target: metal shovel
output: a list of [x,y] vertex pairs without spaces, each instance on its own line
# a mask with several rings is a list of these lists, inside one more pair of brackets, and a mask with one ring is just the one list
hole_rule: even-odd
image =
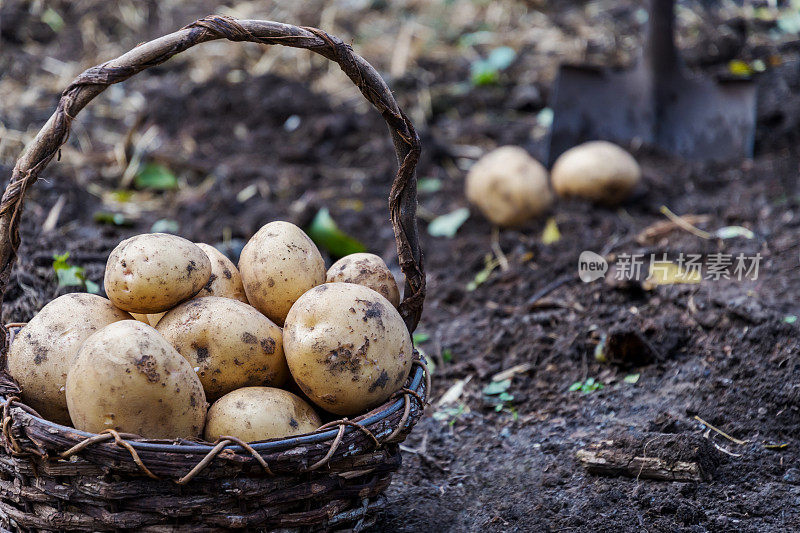
[[550,133],[548,159],[551,165],[562,152],[582,142],[600,139],[625,144],[635,140],[693,160],[724,161],[752,156],[756,119],[756,85],[749,80],[719,80],[692,75],[683,67],[674,43],[674,0],[650,0],[648,28],[644,48],[633,68],[622,71],[585,66],[562,65],[555,84],[552,100],[554,118]]

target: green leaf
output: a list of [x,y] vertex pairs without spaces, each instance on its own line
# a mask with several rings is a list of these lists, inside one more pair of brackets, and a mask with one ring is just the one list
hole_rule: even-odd
[[475,60],[470,66],[471,74],[471,83],[476,86],[492,85],[499,81],[499,73],[509,67],[513,62],[516,57],[516,52],[510,47],[502,46],[491,51],[488,58]]
[[57,276],[59,287],[74,286],[85,286],[85,270],[81,267],[70,265],[67,261],[69,257],[69,252],[60,255],[55,253],[54,257],[53,267]]
[[580,389],[582,393],[587,394],[603,388],[605,387],[601,382],[597,381],[593,377],[589,377],[583,384]]
[[469,209],[465,207],[454,210],[449,213],[435,218],[428,226],[428,232],[431,236],[438,237],[445,237],[450,238],[454,237],[458,230],[469,217]]
[[484,86],[496,84],[499,80],[499,72],[495,70],[484,60],[479,60],[472,64],[471,71],[471,81],[474,86]]
[[730,73],[736,76],[743,77],[748,77],[752,75],[753,71],[749,65],[745,61],[739,60],[731,60],[728,65]]
[[422,344],[430,339],[430,334],[426,333],[419,332],[415,332],[412,337],[414,346],[415,345]]
[[568,390],[571,392],[580,391],[585,394],[587,394],[603,388],[605,388],[603,384],[592,377],[588,377],[584,382],[578,381],[571,385]]
[[550,107],[545,107],[538,113],[536,118],[539,125],[544,128],[549,129],[552,125],[554,118],[554,112]]
[[84,267],[75,266],[68,263],[69,256],[69,252],[62,254],[54,254],[53,259],[54,259],[53,266],[60,287],[80,286],[85,288],[88,292],[96,294],[100,292],[99,285],[86,278]]
[[177,221],[169,219],[160,219],[155,221],[151,227],[151,233],[166,233],[177,234],[179,230],[179,224]]
[[547,222],[543,231],[542,236],[542,244],[549,245],[559,241],[561,239],[561,235],[555,219],[556,218],[550,217]]
[[336,257],[343,257],[355,253],[366,252],[366,247],[359,241],[341,231],[331,216],[328,209],[323,207],[317,213],[308,228],[308,235],[317,245],[323,247],[332,255]]
[[753,239],[755,236],[753,232],[747,228],[740,226],[729,226],[720,228],[714,233],[718,238],[725,239],[729,239],[739,237],[743,237],[749,239]]
[[796,315],[788,315],[783,318],[784,322],[788,324],[793,324],[797,322],[798,318]]
[[442,361],[445,363],[450,363],[453,359],[453,355],[451,350],[449,349],[443,349],[442,352],[441,357],[442,355]]
[[437,178],[423,178],[418,181],[417,186],[418,193],[423,194],[429,194],[437,192],[442,189],[442,181]]
[[85,283],[85,287],[87,291],[88,292],[92,294],[99,294],[100,292],[100,286],[96,283],[86,278]]
[[119,190],[113,191],[110,195],[111,199],[117,202],[124,203],[131,201],[133,197],[134,192],[129,190]]
[[633,384],[637,383],[640,377],[640,376],[639,372],[635,374],[631,374],[627,375],[622,380],[626,383]]
[[485,267],[475,275],[474,279],[467,284],[466,289],[468,291],[473,291],[488,280],[491,274],[500,264],[498,260],[494,258],[490,254],[485,257]]
[[105,211],[99,211],[94,213],[93,218],[96,223],[118,226],[129,226],[133,224],[132,220],[127,219],[124,214]]
[[469,47],[478,44],[490,43],[494,38],[494,33],[489,31],[483,30],[464,34],[459,37],[458,44],[461,47]]
[[515,397],[507,392],[503,392],[498,395],[498,399],[503,402],[508,402],[513,401],[514,398]]
[[516,52],[511,48],[506,46],[502,46],[491,51],[487,60],[488,64],[497,71],[502,71],[509,67],[513,62],[516,57]]
[[138,188],[144,189],[165,190],[176,189],[178,186],[177,178],[171,170],[161,164],[155,163],[148,163],[142,168],[137,173],[134,180],[134,185]]
[[53,31],[57,33],[61,31],[64,27],[65,23],[63,19],[59,13],[52,8],[48,7],[41,15],[41,20],[50,27]]
[[66,268],[69,266],[67,262],[69,258],[70,254],[68,251],[63,254],[54,254],[53,257],[54,261],[53,264],[53,268],[57,270],[61,268]]
[[507,391],[511,384],[510,378],[505,380],[496,382],[492,382],[485,386],[482,391],[483,395],[492,396],[497,395]]

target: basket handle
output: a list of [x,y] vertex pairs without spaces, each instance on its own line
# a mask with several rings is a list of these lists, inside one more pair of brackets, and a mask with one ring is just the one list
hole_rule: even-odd
[[410,121],[398,106],[386,84],[373,67],[339,39],[315,28],[301,27],[269,21],[239,20],[226,16],[212,15],[196,21],[175,32],[140,45],[117,58],[84,71],[63,91],[56,110],[17,162],[0,203],[0,317],[2,312],[2,302],[20,242],[19,231],[19,218],[26,192],[68,139],[71,123],[79,111],[110,85],[127,79],[141,71],[164,62],[173,56],[197,44],[223,38],[233,41],[248,41],[268,45],[280,45],[307,49],[337,63],[370,103],[380,112],[390,130],[399,165],[389,196],[390,217],[395,236],[400,267],[405,277],[405,292],[399,310],[409,330],[413,332],[420,318],[425,292],[425,277],[416,221],[416,167],[420,151],[419,139]]

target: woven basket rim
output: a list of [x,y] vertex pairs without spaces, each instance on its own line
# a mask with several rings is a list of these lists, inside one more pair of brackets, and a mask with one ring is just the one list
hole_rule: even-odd
[[[337,428],[285,438],[280,438],[248,443],[254,451],[271,453],[293,448],[297,446],[322,443],[336,437],[339,431]],[[123,439],[123,441],[128,443],[135,449],[157,452],[207,455],[215,446],[207,442],[186,441],[181,444],[167,444],[164,439]],[[404,406],[405,400],[401,398],[391,403],[387,402],[352,420],[365,427],[382,421],[398,411]],[[27,413],[28,420],[60,432],[67,432],[89,438],[100,435],[56,423],[31,413]],[[420,365],[415,365],[415,373],[409,377],[409,389],[417,392],[422,384],[427,371]],[[249,452],[237,444],[230,444],[222,449],[249,456]],[[344,436],[359,430],[349,426],[344,429]],[[0,392],[0,404],[6,403],[10,397]],[[422,393],[422,398],[427,400],[427,387]],[[3,369],[0,373],[12,377]],[[25,406],[23,401],[16,402]]]

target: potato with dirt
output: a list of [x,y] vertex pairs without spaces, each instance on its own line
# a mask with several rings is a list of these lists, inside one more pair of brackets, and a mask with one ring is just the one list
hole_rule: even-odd
[[332,265],[327,274],[327,282],[342,282],[358,284],[372,289],[384,296],[396,307],[400,304],[400,296],[398,287],[394,277],[384,261],[379,256],[369,253],[354,253],[344,257]]
[[245,303],[249,303],[246,296],[239,271],[230,259],[216,248],[210,245],[203,243],[195,243],[208,257],[211,262],[211,275],[209,280],[195,297],[215,296],[228,298],[238,300]]
[[518,226],[536,217],[543,215],[552,205],[553,196],[549,188],[547,170],[525,150],[516,146],[503,146],[483,155],[470,169],[466,177],[465,190],[467,199],[480,210],[489,221],[499,226],[508,227]]
[[131,316],[113,305],[109,300],[100,296],[84,293],[72,293],[58,297],[47,304],[19,332],[8,350],[7,367],[22,389],[21,399],[46,419],[64,425],[71,425],[64,389],[68,371],[80,347],[88,337],[108,325],[121,320],[130,320]]
[[287,437],[313,432],[322,424],[320,418],[311,406],[294,394],[284,390],[270,387],[243,387],[227,394],[215,402],[209,410],[204,434],[207,441],[213,442],[222,436],[234,436],[246,442],[251,442],[269,439]]
[[281,386],[287,380],[289,373],[284,354],[281,328],[251,306],[237,300],[214,296],[209,296],[190,300],[169,311],[158,324],[156,329],[172,347],[186,359],[198,375],[203,385],[207,397],[211,402],[239,387],[260,385]]
[[118,307],[126,311],[141,314],[151,314],[166,311],[197,294],[209,281],[212,271],[211,261],[203,250],[191,242],[178,236],[161,233],[140,234],[123,241],[111,252],[107,262],[104,283],[109,299]]
[[152,327],[135,320],[124,320],[107,326],[88,338],[80,349],[68,373],[66,383],[66,395],[69,412],[76,429],[96,433],[108,429],[137,434],[147,438],[166,439],[199,437],[202,433],[207,407],[201,382],[188,362]]
[[251,305],[279,325],[283,325],[288,312],[296,300],[308,290],[325,282],[326,272],[324,261],[315,244],[300,228],[288,222],[276,221],[264,225],[245,245],[240,256],[239,267],[247,299]]
[[410,335],[399,313],[387,299],[375,291],[363,286],[349,283],[333,282],[313,288],[300,297],[289,312],[284,328],[284,349],[291,374],[302,391],[317,405],[330,412],[341,415],[359,414],[380,404],[405,383],[412,365],[413,349]]
[[551,175],[553,187],[557,194],[563,197],[577,197],[601,204],[616,205],[627,199],[641,179],[641,170],[639,164],[627,151],[612,143],[604,141],[593,141],[582,144],[564,152],[556,161],[552,169]]

